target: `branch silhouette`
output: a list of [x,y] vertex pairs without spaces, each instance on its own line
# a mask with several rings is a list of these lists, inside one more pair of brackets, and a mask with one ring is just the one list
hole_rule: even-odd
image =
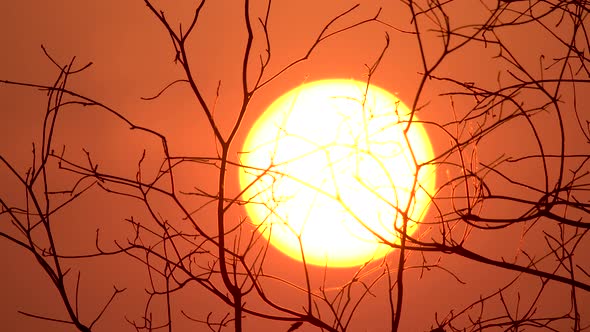
[[[76,84],[93,63],[79,66],[75,58],[62,64],[43,45],[41,53],[57,71],[54,81],[46,84],[0,78],[0,89],[10,87],[47,95],[38,142],[22,153],[31,160],[25,169],[0,150],[0,179],[18,188],[0,188],[0,240],[16,247],[50,280],[56,306],[63,308],[64,318],[22,309],[14,310],[28,319],[82,331],[104,330],[108,316],[115,311],[131,330],[143,331],[196,329],[245,331],[260,323],[286,330],[354,331],[361,328],[360,317],[378,302],[381,328],[399,332],[417,324],[426,332],[540,329],[551,331],[585,331],[589,325],[590,268],[588,259],[590,198],[590,119],[587,113],[590,57],[587,24],[590,13],[587,1],[523,1],[469,2],[457,0],[393,1],[401,10],[392,14],[385,5],[366,14],[364,3],[338,9],[319,26],[305,48],[284,64],[274,63],[281,53],[274,36],[278,2],[245,0],[239,3],[241,47],[233,78],[237,83],[228,93],[219,78],[213,99],[208,97],[208,84],[200,80],[200,52],[209,53],[202,35],[212,34],[205,25],[216,3],[202,0],[194,3],[187,21],[176,17],[165,7],[174,5],[144,0],[144,9],[165,33],[177,75],[142,100],[153,104],[185,87],[193,98],[194,119],[205,122],[211,140],[203,140],[203,153],[178,153],[176,136],[76,89]],[[294,178],[275,164],[259,168],[241,163],[239,143],[258,99],[293,74],[307,81],[307,74],[297,71],[341,40],[360,38],[369,28],[381,30],[379,48],[358,51],[371,55],[372,63],[364,63],[367,96],[370,84],[401,80],[388,71],[394,55],[409,39],[416,48],[407,51],[409,64],[417,69],[409,104],[411,114],[400,123],[404,128],[402,145],[409,149],[415,172],[408,201],[383,196],[367,185],[366,189],[397,212],[388,223],[391,234],[381,234],[360,217],[356,222],[392,251],[384,257],[361,265],[333,285],[331,268],[307,264],[301,234],[299,238],[303,262],[290,262],[288,273],[280,272],[264,232],[272,234],[273,224],[255,224],[242,214],[244,206],[262,204],[274,216],[282,198],[262,203],[243,195],[252,186],[270,178],[269,193],[280,179]],[[110,160],[91,148],[73,151],[76,142],[63,139],[65,117],[81,110],[92,110],[129,135],[116,144],[132,146],[132,140],[143,140],[139,154],[129,153],[129,163]],[[499,274],[497,280],[463,299],[451,299],[444,309],[429,307],[422,322],[411,322],[413,287],[430,276],[450,278],[455,286],[478,284],[471,274],[479,269]],[[76,205],[100,195],[125,203],[120,234],[111,235],[104,220],[84,249],[66,246],[75,222],[64,217],[66,211],[85,221],[91,214]],[[112,289],[92,302],[85,300],[90,265],[109,259],[125,259],[140,267],[129,270],[145,293],[135,311],[120,303],[132,292],[110,280]],[[433,160],[418,162],[409,130],[419,125],[426,128],[436,144]],[[436,169],[436,192],[428,192],[417,179],[428,169]],[[234,175],[241,171],[255,175],[247,189],[233,190]],[[423,219],[416,220],[414,209],[421,194],[426,195],[430,206]],[[313,183],[305,185],[341,204],[344,211],[355,214],[344,201]],[[224,109],[223,120],[216,108],[220,100],[238,100],[236,107]],[[526,35],[532,46],[525,47],[513,39],[515,35]],[[187,297],[205,305],[187,307],[180,305]],[[413,224],[420,224],[417,234],[410,231]],[[360,100],[363,110],[370,108],[365,100]],[[560,295],[554,305],[546,299]],[[366,157],[380,159],[368,151]]]

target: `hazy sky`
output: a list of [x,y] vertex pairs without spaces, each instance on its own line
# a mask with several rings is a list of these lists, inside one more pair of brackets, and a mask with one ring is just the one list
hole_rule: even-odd
[[[137,124],[157,131],[167,137],[171,154],[183,156],[215,156],[214,135],[187,85],[177,85],[154,100],[141,100],[155,95],[168,83],[184,77],[180,67],[174,63],[175,55],[167,32],[142,1],[25,1],[3,1],[0,5],[0,79],[51,85],[59,72],[44,55],[41,44],[59,64],[66,64],[75,56],[74,69],[91,62],[92,66],[67,82],[70,89],[107,105]],[[248,128],[271,102],[285,92],[306,81],[328,78],[367,79],[367,69],[379,56],[389,33],[391,44],[371,82],[395,94],[409,106],[414,102],[423,70],[416,36],[399,31],[413,29],[408,8],[399,1],[365,1],[338,25],[342,26],[374,16],[381,6],[380,19],[387,24],[369,23],[325,41],[304,61],[261,90],[252,100],[236,142],[234,161]],[[218,0],[207,3],[187,49],[194,77],[225,136],[235,121],[242,98],[240,69],[245,41],[243,6],[240,1]],[[142,151],[146,150],[146,176],[155,174],[162,157],[160,141],[142,132],[131,132],[123,122],[97,108],[65,107],[56,128],[54,147],[63,147],[71,160],[83,161],[87,150],[103,171],[134,178]],[[406,292],[401,326],[403,331],[423,331],[435,325],[435,311],[441,317],[501,288],[518,274],[438,253],[427,257],[432,265],[442,258],[443,266],[459,276],[461,282],[443,271],[408,270],[406,277]],[[15,331],[66,331],[68,326],[36,320],[19,314],[18,310],[65,319],[66,315],[57,293],[30,254],[0,238],[0,326]],[[127,320],[138,320],[143,313],[147,280],[145,266],[128,256],[120,255],[75,263],[72,274],[81,271],[80,292],[81,318],[88,320],[98,314],[114,287],[126,289],[95,327],[97,331],[133,331]],[[92,252],[98,228],[103,248],[115,249],[114,241],[126,241],[133,232],[124,219],[149,217],[140,202],[108,194],[96,187],[54,218],[57,247],[65,254]],[[352,1],[301,1],[274,1],[269,21],[272,60],[267,70],[272,73],[305,54],[327,21],[356,4]],[[39,147],[47,95],[42,91],[0,84],[0,154],[24,174],[32,159],[32,141]],[[509,65],[497,57],[497,48],[481,44],[452,53],[438,69],[462,82],[472,82],[494,89],[502,82],[510,82]],[[502,38],[526,68],[536,74],[552,60],[563,56],[563,51],[546,30],[525,27],[505,32]],[[500,129],[481,141],[477,149],[466,147],[473,160],[488,163],[501,157],[538,154],[535,137],[525,121]],[[496,258],[514,258],[520,249],[544,245],[542,233],[526,234],[520,225],[489,234],[474,230],[469,238],[472,248]],[[438,96],[452,88],[451,84],[429,79],[420,100],[420,119],[441,125],[462,117],[473,105],[470,98]],[[350,331],[388,331],[387,284],[383,279],[354,316]],[[202,320],[212,310],[218,319],[231,309],[202,289],[190,287],[175,298],[174,304]],[[199,189],[215,194],[215,168],[196,166],[178,172],[179,191]],[[482,21],[486,14],[484,4],[492,6],[496,1],[474,2],[457,1],[448,8],[453,27]],[[561,145],[555,115],[541,112],[534,122],[547,153],[557,153]],[[273,273],[297,283],[303,283],[301,267],[271,248],[267,273]],[[568,153],[587,155],[588,145],[578,128],[574,112],[566,113]],[[163,7],[174,28],[189,26],[194,1],[178,1]],[[24,191],[0,165],[0,197],[12,203],[22,202]],[[540,306],[569,306],[568,287],[552,286],[543,296]],[[542,187],[543,171],[533,162],[528,169],[504,169],[530,185]],[[436,31],[421,36],[431,64],[442,50]],[[301,299],[286,287],[278,286],[270,296],[299,310]],[[253,331],[262,326],[287,331],[290,322],[265,322],[249,316],[245,320],[245,330]],[[443,154],[452,143],[444,132],[431,125],[435,154]],[[357,269],[327,271],[328,286],[335,287],[350,279]],[[213,205],[194,213],[204,229],[214,230]],[[163,200],[153,202],[164,219],[178,220],[182,215]],[[519,207],[498,205],[483,208],[490,215],[506,217],[517,212]],[[538,278],[523,277],[514,289],[525,292],[539,288]],[[533,93],[518,96],[529,108],[545,100]],[[590,105],[589,94],[577,90],[576,103],[581,111]],[[178,330],[205,330],[203,326],[179,318]],[[452,127],[462,137],[478,130],[473,121],[469,125]],[[227,184],[230,197],[239,191],[234,168]],[[441,167],[440,182],[459,174],[457,169]],[[252,18],[264,15],[265,2],[254,1]],[[319,286],[325,271],[311,268],[312,282]],[[74,184],[71,178],[58,176],[52,181],[58,187]],[[246,215],[238,206],[227,215],[234,221]],[[254,51],[263,54],[265,39],[254,39]],[[409,265],[420,265],[423,259],[415,252],[408,258]],[[497,194],[519,195],[507,187],[497,186]],[[382,272],[376,264],[366,278],[370,280]],[[4,230],[10,219],[0,214],[0,230]],[[589,308],[590,298],[587,291],[579,300]],[[188,197],[186,205],[196,207],[200,200]],[[260,24],[255,24],[255,33],[261,37]],[[572,89],[562,93],[571,101]],[[300,331],[316,331],[305,324]],[[582,111],[581,124],[590,118]],[[587,238],[580,247],[590,249]],[[555,182],[556,174],[550,171],[549,179]],[[433,208],[428,218],[434,220],[436,213]],[[587,309],[584,323],[590,323]],[[398,261],[393,252],[390,263]]]

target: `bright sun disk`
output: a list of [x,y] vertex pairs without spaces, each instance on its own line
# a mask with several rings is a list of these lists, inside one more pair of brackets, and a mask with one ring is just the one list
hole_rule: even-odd
[[382,242],[399,243],[400,235],[396,228],[401,229],[404,211],[408,210],[408,236],[415,232],[428,207],[435,183],[434,166],[426,165],[417,170],[415,166],[433,160],[433,151],[425,129],[415,116],[407,133],[408,145],[403,131],[408,125],[410,110],[395,96],[376,86],[352,80],[322,80],[303,85],[288,92],[272,103],[252,127],[245,141],[240,159],[243,166],[239,180],[249,217],[271,244],[294,259],[315,265],[334,267],[351,267],[382,257],[392,248]]

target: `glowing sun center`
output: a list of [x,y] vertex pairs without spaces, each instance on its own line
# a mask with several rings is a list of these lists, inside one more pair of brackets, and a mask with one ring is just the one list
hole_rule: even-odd
[[384,256],[399,239],[404,219],[408,220],[407,234],[411,235],[426,212],[434,189],[434,167],[428,165],[416,167],[433,159],[432,147],[423,127],[414,116],[406,136],[403,131],[408,127],[410,110],[395,96],[376,86],[352,80],[323,80],[305,84],[285,94],[275,101],[255,123],[247,136],[240,158],[243,167],[240,174],[240,183],[248,215],[265,238],[286,255],[309,264],[333,267],[355,266]]

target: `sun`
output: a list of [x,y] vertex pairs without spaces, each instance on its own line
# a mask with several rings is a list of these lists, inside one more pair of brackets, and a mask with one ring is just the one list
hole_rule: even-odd
[[427,163],[433,159],[433,150],[424,127],[414,115],[409,125],[411,111],[395,96],[377,86],[353,80],[331,79],[307,83],[286,93],[271,104],[250,129],[240,154],[241,169],[239,179],[248,216],[256,227],[270,243],[291,258],[314,265],[333,267],[346,267],[357,266],[382,257],[393,248],[390,244],[399,242],[403,221],[407,220],[407,235],[414,233],[428,208],[435,186],[434,166]]

